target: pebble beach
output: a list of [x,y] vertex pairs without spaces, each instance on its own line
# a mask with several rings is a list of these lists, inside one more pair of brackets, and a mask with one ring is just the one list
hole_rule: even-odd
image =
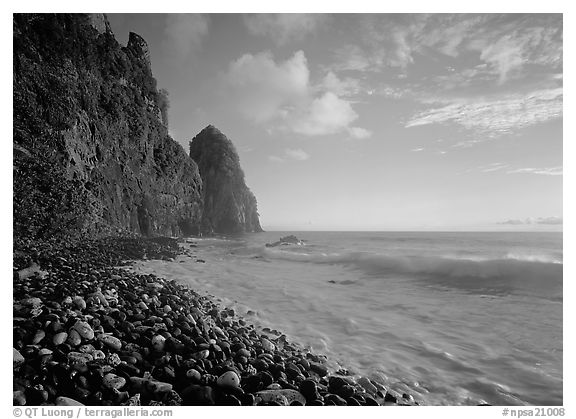
[[346,369],[330,370],[326,356],[312,352],[296,342],[289,341],[282,331],[271,329],[260,330],[209,296],[200,294],[181,284],[150,274],[139,274],[126,268],[135,260],[157,259],[171,261],[179,254],[203,263],[194,253],[192,239],[185,249],[174,239],[107,238],[66,244],[41,244],[19,242],[15,244],[13,288],[13,405],[175,406],[212,405],[239,406],[271,405],[275,406],[328,405],[346,406],[409,405],[418,404],[411,395],[397,392],[365,377],[352,377]]

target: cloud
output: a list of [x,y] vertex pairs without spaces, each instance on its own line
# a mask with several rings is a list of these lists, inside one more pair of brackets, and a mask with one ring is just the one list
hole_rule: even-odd
[[467,171],[479,171],[483,173],[487,173],[501,171],[508,169],[505,173],[508,174],[533,174],[537,175],[560,176],[563,174],[563,166],[536,168],[524,168],[510,169],[510,164],[500,163],[493,163],[486,165],[477,167],[477,168],[469,170]]
[[209,29],[210,19],[207,15],[195,14],[166,14],[165,31],[167,36],[166,43],[168,48],[178,57],[185,59],[192,53],[198,50],[201,46],[202,41]]
[[242,112],[250,119],[257,123],[265,122],[275,118],[287,112],[288,108],[306,100],[309,89],[309,72],[305,55],[302,51],[297,51],[292,57],[285,61],[277,64],[269,52],[263,52],[255,55],[245,54],[231,64],[227,77],[228,82],[233,89]]
[[536,224],[558,225],[564,224],[563,223],[563,218],[561,217],[545,217],[543,218],[541,217],[535,220]]
[[521,168],[508,171],[507,174],[534,174],[538,175],[559,176],[563,175],[563,166],[555,166],[557,167],[537,168]]
[[425,150],[424,148],[420,147],[412,149],[409,151],[414,152],[420,152]]
[[285,152],[286,155],[295,160],[301,161],[308,160],[311,156],[303,150],[301,149],[286,149]]
[[282,162],[285,160],[279,157],[274,155],[270,155],[269,157],[268,155],[268,159],[273,162]]
[[478,167],[477,170],[484,173],[488,173],[498,171],[500,171],[510,166],[508,164],[500,163],[493,163],[487,165]]
[[478,131],[489,138],[494,137],[536,124],[556,119],[562,116],[563,95],[562,88],[540,90],[522,95],[509,95],[502,97],[471,100],[461,99],[438,99],[438,101],[444,100],[449,104],[418,113],[406,123],[406,127],[424,126],[432,124],[453,123],[461,125],[467,129]]
[[340,96],[350,96],[355,95],[359,93],[361,89],[359,80],[354,78],[348,77],[341,79],[333,72],[329,71],[321,82],[320,87],[321,88]]
[[343,130],[358,118],[358,114],[353,110],[350,102],[342,99],[332,92],[326,92],[321,96],[314,99],[303,115],[297,115],[293,122],[293,130],[298,133],[310,136],[333,134]]
[[271,162],[281,163],[285,162],[287,158],[288,159],[299,161],[304,161],[310,159],[310,155],[302,149],[285,149],[283,156],[285,157],[281,157],[274,155],[267,156]]
[[360,140],[369,138],[372,136],[372,132],[366,129],[359,127],[351,127],[347,129],[349,133],[352,138]]
[[326,19],[326,15],[316,14],[300,14],[283,13],[279,14],[264,14],[244,15],[243,19],[246,26],[253,35],[259,35],[269,37],[278,45],[284,45],[292,41],[298,41],[302,40],[308,35],[316,31],[317,27]]
[[551,216],[553,217],[542,217],[534,218],[532,217],[524,219],[512,219],[497,223],[499,224],[514,225],[532,225],[536,224],[541,225],[563,225],[563,217]]
[[308,136],[316,136],[348,132],[357,138],[366,138],[370,134],[367,129],[350,126],[359,116],[353,109],[351,100],[339,95],[350,94],[357,84],[351,79],[341,79],[330,73],[317,85],[311,83],[307,60],[302,51],[297,51],[292,57],[283,62],[276,62],[270,52],[263,52],[255,55],[247,54],[232,62],[226,77],[231,97],[236,103],[243,115],[255,123],[271,125],[276,128]]
[[355,24],[358,34],[356,43],[336,48],[334,68],[342,70],[357,71],[381,71],[391,68],[403,70],[418,64],[418,60],[432,56],[436,62],[443,57],[450,58],[453,63],[455,58],[466,58],[457,62],[460,67],[470,62],[472,66],[485,65],[487,70],[481,76],[489,75],[500,84],[524,74],[529,76],[532,69],[536,66],[559,70],[562,66],[562,14],[375,14],[371,15],[357,15]]

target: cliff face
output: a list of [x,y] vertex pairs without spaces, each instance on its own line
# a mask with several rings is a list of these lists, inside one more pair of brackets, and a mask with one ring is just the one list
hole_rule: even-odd
[[74,15],[52,14],[33,15],[15,14],[13,19],[14,63],[13,69],[14,125],[14,235],[45,238],[64,233],[107,233],[125,230],[145,235],[176,235],[197,233],[202,215],[202,183],[197,166],[180,145],[170,138],[162,121],[160,106],[161,100],[150,67],[150,58],[146,42],[138,35],[131,33],[127,47],[119,46],[104,15]]
[[204,207],[202,221],[202,231],[206,233],[229,233],[258,232],[262,231],[258,217],[256,199],[245,183],[244,174],[240,166],[238,155],[232,142],[216,128],[210,125],[201,131],[190,143],[190,156],[197,163],[203,183],[203,193]]

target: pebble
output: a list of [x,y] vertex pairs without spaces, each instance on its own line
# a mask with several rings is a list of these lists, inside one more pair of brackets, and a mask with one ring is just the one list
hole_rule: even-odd
[[315,381],[311,379],[305,379],[300,383],[299,388],[300,393],[303,395],[308,402],[319,399],[319,395],[317,385]]
[[103,334],[99,335],[98,334],[98,339],[102,341],[105,345],[112,349],[117,350],[117,351],[121,349],[122,345],[121,340],[111,335]]
[[165,347],[166,338],[164,336],[160,335],[156,335],[152,338],[151,345],[152,343],[152,348],[157,351],[163,351]]
[[357,380],[357,383],[365,389],[368,393],[373,394],[378,390],[374,384],[367,378],[363,376]]
[[79,346],[82,341],[82,339],[79,333],[74,329],[71,329],[69,333],[66,341],[69,345],[74,347]]
[[201,373],[198,370],[194,369],[189,369],[188,371],[187,369],[186,376],[189,378],[196,381],[200,381],[201,377]]
[[79,296],[76,296],[72,298],[72,302],[77,308],[81,310],[85,310],[87,306],[85,301],[83,297]]
[[68,397],[61,396],[56,398],[55,403],[56,406],[83,406],[85,405],[81,403],[76,400],[73,399]]
[[267,403],[277,403],[277,405],[285,406],[289,405],[288,399],[281,393],[281,390],[264,390],[258,392],[254,394],[256,403],[259,404],[262,402]]
[[306,399],[299,391],[291,389],[280,389],[278,390],[263,390],[256,393],[254,397],[259,398],[266,402],[273,401],[277,401],[283,396],[286,400],[288,406],[291,402],[296,401],[303,404],[306,404]]
[[22,391],[13,391],[13,406],[22,406],[26,405],[26,397],[24,392]]
[[268,352],[272,352],[275,350],[275,346],[272,342],[265,338],[262,338],[261,341],[262,346],[264,350]]
[[[201,296],[173,281],[107,267],[113,259],[108,260],[101,266],[83,265],[81,269],[73,256],[65,254],[68,267],[61,273],[57,265],[52,265],[48,281],[37,286],[38,279],[14,282],[14,405],[34,404],[59,405],[124,405],[128,406],[213,405],[377,405],[376,384],[362,376],[356,382],[342,370],[331,376],[327,368],[326,357],[310,353],[297,345],[289,343],[286,336],[270,329],[260,331],[227,308],[222,308],[213,296]],[[395,399],[401,404],[415,403],[409,394]],[[388,394],[386,404],[394,404]],[[385,389],[378,399],[383,402]]]
[[82,321],[78,321],[74,324],[73,328],[80,336],[82,339],[87,340],[92,340],[94,337],[94,332],[90,325],[86,322]]
[[63,344],[66,340],[68,336],[69,335],[65,332],[62,332],[55,334],[53,338],[53,344],[56,346]]
[[13,369],[15,369],[22,365],[25,361],[25,359],[23,356],[17,349],[13,348]]
[[118,390],[122,388],[126,383],[126,379],[117,375],[112,373],[107,373],[103,378],[102,382],[104,387],[109,389],[112,390]]
[[41,348],[38,352],[38,356],[41,357],[51,355],[53,354],[53,351],[47,348]]
[[37,331],[34,336],[32,342],[33,345],[37,345],[39,343],[44,339],[46,335],[45,331],[40,329],[40,330]]
[[219,376],[217,380],[217,385],[221,387],[230,387],[234,388],[236,387],[240,387],[240,378],[236,372],[232,371],[228,371]]
[[310,368],[313,372],[317,373],[320,377],[323,377],[327,375],[328,373],[328,369],[324,365],[317,363],[311,362],[310,364]]

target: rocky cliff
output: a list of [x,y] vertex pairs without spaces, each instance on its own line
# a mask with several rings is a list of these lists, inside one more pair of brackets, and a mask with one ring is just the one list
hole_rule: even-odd
[[197,163],[203,183],[203,192],[204,208],[202,220],[202,230],[207,233],[229,233],[258,232],[262,231],[258,216],[256,199],[245,183],[244,174],[241,168],[238,155],[232,142],[214,126],[210,125],[201,131],[190,143],[190,156]]
[[108,234],[122,230],[144,235],[171,235],[198,233],[202,217],[202,183],[197,166],[180,145],[170,138],[162,118],[162,100],[151,72],[149,52],[145,40],[131,32],[127,46],[123,47],[115,39],[105,15],[14,14],[13,21],[14,62],[13,66],[14,234],[19,237],[44,238],[73,233]]

